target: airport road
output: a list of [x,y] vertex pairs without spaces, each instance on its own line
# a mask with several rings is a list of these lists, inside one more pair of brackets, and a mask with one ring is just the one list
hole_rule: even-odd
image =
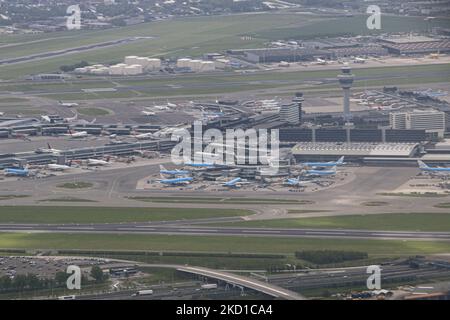
[[243,236],[276,237],[313,238],[382,239],[413,240],[439,240],[450,241],[450,233],[444,232],[420,232],[398,231],[373,231],[342,229],[297,229],[275,228],[255,228],[233,227],[213,227],[191,226],[171,224],[127,223],[119,224],[0,224],[0,232],[39,232],[62,233],[103,233],[126,234],[148,234],[171,235],[214,236]]

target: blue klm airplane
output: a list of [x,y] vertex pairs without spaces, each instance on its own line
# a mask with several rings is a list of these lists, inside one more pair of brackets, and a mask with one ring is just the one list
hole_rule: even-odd
[[172,176],[186,175],[190,173],[190,171],[184,170],[174,169],[176,170],[168,170],[162,165],[160,165],[160,173]]
[[450,174],[450,168],[432,167],[430,167],[422,161],[420,160],[418,160],[418,163],[420,170],[428,172],[449,173],[447,174]]
[[192,177],[181,177],[183,178],[165,179],[161,179],[157,181],[160,182],[160,183],[170,185],[179,185],[186,184],[190,183],[193,179]]
[[243,185],[243,184],[247,184],[250,182],[245,181],[241,181],[243,180],[239,177],[235,178],[222,184],[223,186],[228,187],[239,187]]
[[5,171],[4,172],[5,176],[28,176],[29,174],[29,170],[25,168],[24,169],[12,168],[7,168],[3,170]]
[[337,171],[336,170],[336,166],[335,166],[329,170],[306,170],[305,172],[306,176],[324,176],[335,175]]
[[297,178],[288,178],[285,182],[284,184],[286,185],[293,186],[302,186],[314,182],[310,180],[301,180],[299,175],[299,177]]
[[322,162],[308,162],[300,163],[304,166],[309,167],[333,167],[344,164],[344,155],[337,160],[338,161]]

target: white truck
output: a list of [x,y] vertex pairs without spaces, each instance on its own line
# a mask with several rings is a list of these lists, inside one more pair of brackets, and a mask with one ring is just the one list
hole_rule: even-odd
[[138,296],[151,295],[153,294],[153,290],[149,290],[151,289],[147,290],[140,290],[135,293],[132,295],[133,297]]
[[201,289],[209,290],[210,289],[217,289],[217,284],[213,283],[209,284],[203,284],[201,285]]

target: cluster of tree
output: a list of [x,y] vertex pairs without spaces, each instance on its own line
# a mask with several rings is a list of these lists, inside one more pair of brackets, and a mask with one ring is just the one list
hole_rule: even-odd
[[356,260],[367,259],[369,255],[365,252],[351,251],[321,250],[307,250],[305,251],[301,251],[295,252],[296,258],[301,259],[317,264],[326,264],[339,263],[347,261]]
[[94,266],[91,268],[90,275],[94,279],[96,283],[101,283],[105,282],[108,278],[108,275],[104,273],[100,267],[98,266]]
[[9,25],[13,23],[29,23],[35,21],[44,20],[57,17],[65,16],[66,14],[67,5],[53,5],[48,7],[26,6],[25,5],[19,6],[12,1],[9,3],[7,2],[0,4],[0,13],[3,13],[8,19],[4,19],[0,18],[0,25]]
[[[34,274],[27,274],[25,275],[19,274],[12,279],[8,276],[4,276],[0,277],[0,292],[17,291],[33,290],[40,289],[44,289],[56,287],[63,285],[59,283],[54,279],[40,279]],[[64,283],[65,286],[65,280]]]
[[[71,275],[62,271],[56,273],[54,278],[39,278],[34,274],[19,274],[12,278],[5,276],[0,277],[0,292],[18,292],[30,290],[36,290],[66,287],[67,278]],[[105,282],[108,278],[108,275],[103,273],[100,267],[94,266],[91,270],[90,275],[97,284]],[[89,283],[89,280],[82,274],[81,283],[84,284]]]
[[85,67],[89,65],[89,63],[85,61],[81,61],[81,62],[71,65],[64,65],[60,67],[60,70],[64,72],[69,72],[75,70],[77,68],[81,68]]

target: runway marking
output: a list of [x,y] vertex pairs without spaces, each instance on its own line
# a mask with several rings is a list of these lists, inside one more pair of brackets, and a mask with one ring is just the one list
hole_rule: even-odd
[[251,233],[262,233],[260,232],[265,233],[281,233],[281,231],[273,231],[257,230],[243,230],[240,232]]
[[94,230],[94,227],[57,227],[57,229],[62,229],[77,230]]
[[314,232],[312,231],[308,231],[310,232],[305,232],[305,234],[311,234],[320,235],[324,234],[325,235],[347,235],[347,233],[343,232],[322,232],[318,231]]

